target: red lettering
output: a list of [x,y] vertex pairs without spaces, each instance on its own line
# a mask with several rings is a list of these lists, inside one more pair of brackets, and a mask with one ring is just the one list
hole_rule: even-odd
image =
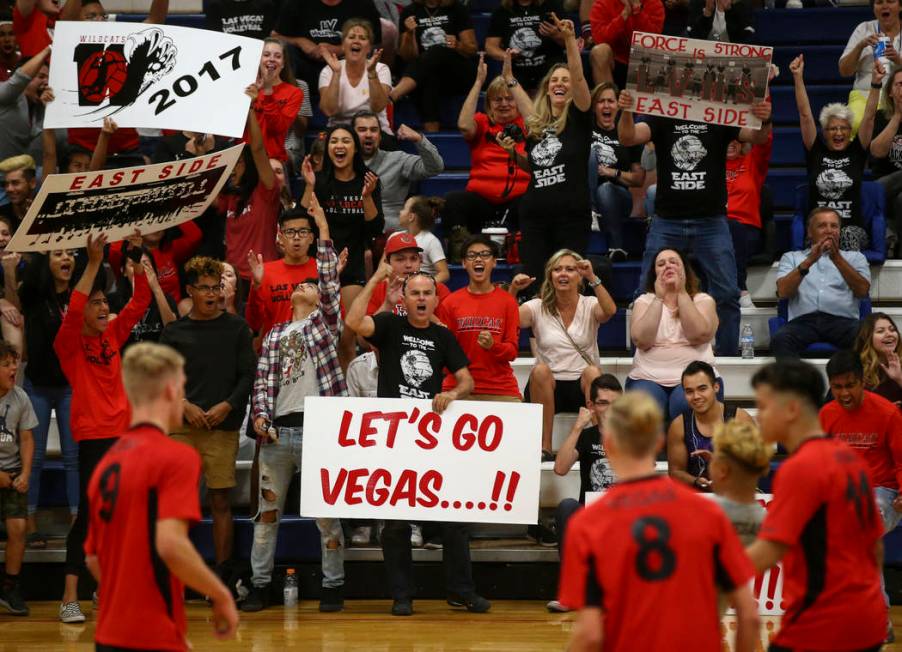
[[441,488],[443,483],[443,477],[438,471],[430,470],[423,474],[419,482],[419,490],[422,495],[417,501],[418,505],[422,507],[435,507],[439,501],[437,493]]
[[70,186],[70,190],[74,190],[81,189],[83,184],[86,179],[85,175],[79,175],[73,179]]
[[704,122],[726,125],[734,125],[742,127],[748,126],[747,111],[728,108],[723,108],[705,107],[704,114]]
[[221,154],[216,154],[208,159],[207,165],[207,169],[211,169],[219,164],[221,158]]
[[715,42],[715,54],[721,54],[732,57],[753,58],[768,58],[771,54],[771,48],[767,47],[755,46],[731,43],[727,43]]
[[120,184],[124,176],[124,171],[119,171],[112,175],[109,184],[111,186],[115,186]]
[[[432,450],[437,446],[438,440],[436,436],[441,428],[442,421],[441,416],[433,412],[428,412],[418,424],[418,433],[424,439],[418,439],[414,442],[423,450]],[[427,430],[430,426],[434,426],[431,433]]]
[[[385,503],[388,498],[389,494],[388,488],[391,484],[392,478],[390,473],[385,469],[380,468],[373,471],[366,487],[366,497],[367,503],[376,506],[380,506]],[[376,488],[378,483],[382,484],[383,488]]]
[[132,174],[131,183],[136,183],[141,175],[145,172],[145,168],[140,168],[135,170],[134,170],[130,173]]
[[[478,426],[478,422],[475,416],[471,414],[463,414],[455,424],[452,435],[452,443],[455,448],[462,451],[466,451],[470,449],[476,440],[475,434],[472,430],[475,430]],[[467,433],[463,433],[463,427],[469,427],[471,431]]]
[[189,169],[189,173],[191,173],[195,172],[200,169],[203,165],[203,160],[201,159],[196,159],[192,164]]
[[347,436],[348,432],[353,416],[350,411],[345,410],[343,413],[339,432],[338,441],[339,445],[343,447],[353,446],[355,442]]
[[[479,428],[479,445],[484,451],[491,452],[497,449],[501,442],[503,434],[503,424],[500,418],[495,415],[489,415],[482,423]],[[492,439],[488,440],[490,428],[492,431]]]
[[386,442],[387,448],[393,448],[394,445],[399,423],[402,420],[406,420],[407,416],[406,412],[392,412],[390,413],[382,413],[382,418],[389,422],[389,430],[387,434]]
[[369,447],[374,446],[376,442],[370,438],[371,436],[377,434],[377,429],[371,425],[372,421],[378,419],[382,418],[382,413],[378,411],[367,412],[362,415],[361,425],[359,434],[358,443],[361,447]]
[[171,175],[173,165],[165,165],[160,171],[159,176],[158,174],[158,179],[165,179]]
[[634,32],[632,43],[634,45],[640,45],[645,48],[663,50],[671,52],[681,53],[686,51],[686,44],[687,40],[684,38],[668,36],[657,34],[644,33]]
[[369,474],[369,470],[364,468],[362,469],[355,469],[348,472],[345,494],[345,504],[350,505],[360,504],[364,500],[357,495],[364,491],[363,479]]
[[102,187],[104,178],[102,174],[95,177],[88,186],[88,188],[97,188]]
[[340,469],[333,486],[329,480],[329,470],[324,468],[321,471],[321,481],[324,501],[329,505],[335,504],[345,482],[348,474],[346,469]]
[[399,477],[397,486],[391,496],[390,504],[395,507],[401,500],[406,500],[410,507],[414,507],[416,503],[416,488],[417,472],[411,469],[406,469],[401,472]]

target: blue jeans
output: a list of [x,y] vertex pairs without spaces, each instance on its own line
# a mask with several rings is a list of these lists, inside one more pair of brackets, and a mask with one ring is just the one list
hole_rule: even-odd
[[665,219],[654,216],[647,237],[639,283],[643,283],[658,251],[671,246],[693,256],[707,280],[707,291],[716,302],[719,324],[715,340],[716,354],[723,356],[737,355],[740,320],[739,293],[731,233],[724,215],[686,219]]
[[593,146],[590,150],[588,176],[589,188],[594,189],[590,194],[591,205],[601,216],[599,225],[606,238],[608,249],[624,249],[623,242],[623,224],[629,219],[632,208],[632,196],[627,188],[613,181],[608,181],[599,185],[598,168],[599,163],[596,150]]
[[51,414],[51,410],[55,410],[66,481],[66,490],[70,513],[74,515],[78,512],[79,498],[78,445],[73,438],[70,425],[70,411],[72,392],[71,387],[36,387],[26,378],[24,382],[24,388],[30,399],[39,423],[33,431],[34,451],[28,494],[28,515],[36,513],[39,502],[41,474],[46,453]]
[[[877,486],[874,490],[875,501],[880,512],[884,527],[884,534],[888,534],[894,530],[902,519],[902,513],[897,512],[893,507],[893,502],[897,497],[899,492],[890,488]],[[888,608],[890,604],[888,593],[886,592],[884,575],[881,568],[881,588],[883,592],[886,604]]]
[[[650,395],[659,405],[665,418],[665,423],[668,423],[681,414],[690,409],[681,384],[673,387],[666,387],[650,381],[627,378],[626,383],[626,389],[643,391]],[[722,378],[717,378],[720,389],[716,396],[722,403],[724,399],[724,384]]]
[[[260,486],[259,509],[255,519],[253,544],[251,554],[252,584],[258,588],[270,584],[275,558],[279,519],[284,506],[286,494],[296,469],[300,472],[303,443],[302,427],[279,427],[278,432],[278,441],[261,446],[259,457]],[[324,518],[315,520],[321,536],[322,571],[323,575],[322,587],[335,588],[344,585],[344,537],[339,519]],[[262,522],[262,513],[276,511],[275,522]],[[267,500],[265,492],[275,493],[274,500]]]

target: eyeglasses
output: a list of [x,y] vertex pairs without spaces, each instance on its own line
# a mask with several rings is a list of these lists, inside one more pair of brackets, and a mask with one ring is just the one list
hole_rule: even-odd
[[281,234],[290,239],[306,237],[313,233],[312,229],[306,228],[286,228],[280,230]]
[[413,278],[418,277],[425,277],[433,281],[433,283],[437,288],[437,283],[435,280],[435,276],[426,272],[419,271],[409,274],[404,280],[402,286],[402,292],[406,292],[406,288],[408,284]]
[[222,292],[225,286],[221,283],[217,285],[191,285],[195,290],[201,293],[211,294],[218,294]]
[[467,261],[474,261],[478,259],[486,260],[490,259],[494,257],[492,252],[488,250],[484,250],[476,252],[473,251],[467,252],[464,257]]

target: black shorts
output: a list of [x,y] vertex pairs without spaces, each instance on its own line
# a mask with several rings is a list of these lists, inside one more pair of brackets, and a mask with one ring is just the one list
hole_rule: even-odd
[[[563,412],[579,412],[580,408],[586,407],[586,402],[585,395],[581,387],[580,380],[556,380],[554,393],[555,409],[555,414]],[[524,392],[524,402],[530,402],[530,388],[528,383]]]
[[[768,652],[797,652],[792,648],[777,645],[772,643],[768,648]],[[856,650],[850,650],[847,652],[879,652],[883,646],[882,643],[875,646],[863,648]]]
[[95,643],[95,651],[98,652],[165,652],[163,651],[151,650],[145,649],[110,646],[99,643]]

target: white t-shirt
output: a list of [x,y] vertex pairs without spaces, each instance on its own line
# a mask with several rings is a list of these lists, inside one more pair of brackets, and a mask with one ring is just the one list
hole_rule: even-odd
[[[346,73],[346,62],[342,59],[339,86],[339,112],[330,118],[328,123],[330,127],[336,124],[349,124],[356,113],[366,110],[371,110],[369,91],[368,73],[365,71],[357,86],[351,86]],[[378,63],[376,69],[377,75],[381,84],[391,88],[391,75],[389,67],[382,63]],[[330,83],[333,76],[332,70],[327,64],[320,73],[319,82],[320,94]],[[385,108],[378,115],[382,131],[389,134],[393,133],[389,125]]]
[[314,363],[307,350],[301,330],[304,320],[289,323],[279,338],[279,355],[280,375],[275,404],[275,417],[304,411],[304,398],[309,395],[316,396],[320,394]]
[[[421,257],[421,271],[427,274],[435,275],[436,271],[435,265],[438,261],[445,260],[446,256],[440,241],[432,232],[423,230],[419,232],[415,237],[418,246],[422,248]],[[388,240],[390,240],[404,231],[400,231],[392,234]]]
[[[563,331],[559,316],[549,314],[543,310],[541,300],[537,298],[522,304],[532,313],[532,332],[536,342],[536,354],[540,361],[548,365],[555,380],[578,380],[588,364],[581,354]],[[574,342],[595,364],[599,364],[598,334],[599,322],[595,319],[594,310],[598,303],[596,298],[580,295],[574,317],[567,331]]]
[[377,394],[377,389],[379,368],[375,353],[370,351],[354,358],[349,364],[346,374],[346,379],[349,396],[358,397],[375,398]]
[[[870,89],[871,77],[874,65],[873,46],[865,46],[861,52],[855,75],[855,80],[853,84],[853,89],[868,93]],[[872,34],[880,34],[877,19],[861,22],[853,32],[841,56],[844,57],[855,48],[858,43]],[[902,51],[902,32],[891,40],[897,51]],[[889,72],[889,60],[884,58],[882,62]],[[891,77],[887,73],[884,83]]]

